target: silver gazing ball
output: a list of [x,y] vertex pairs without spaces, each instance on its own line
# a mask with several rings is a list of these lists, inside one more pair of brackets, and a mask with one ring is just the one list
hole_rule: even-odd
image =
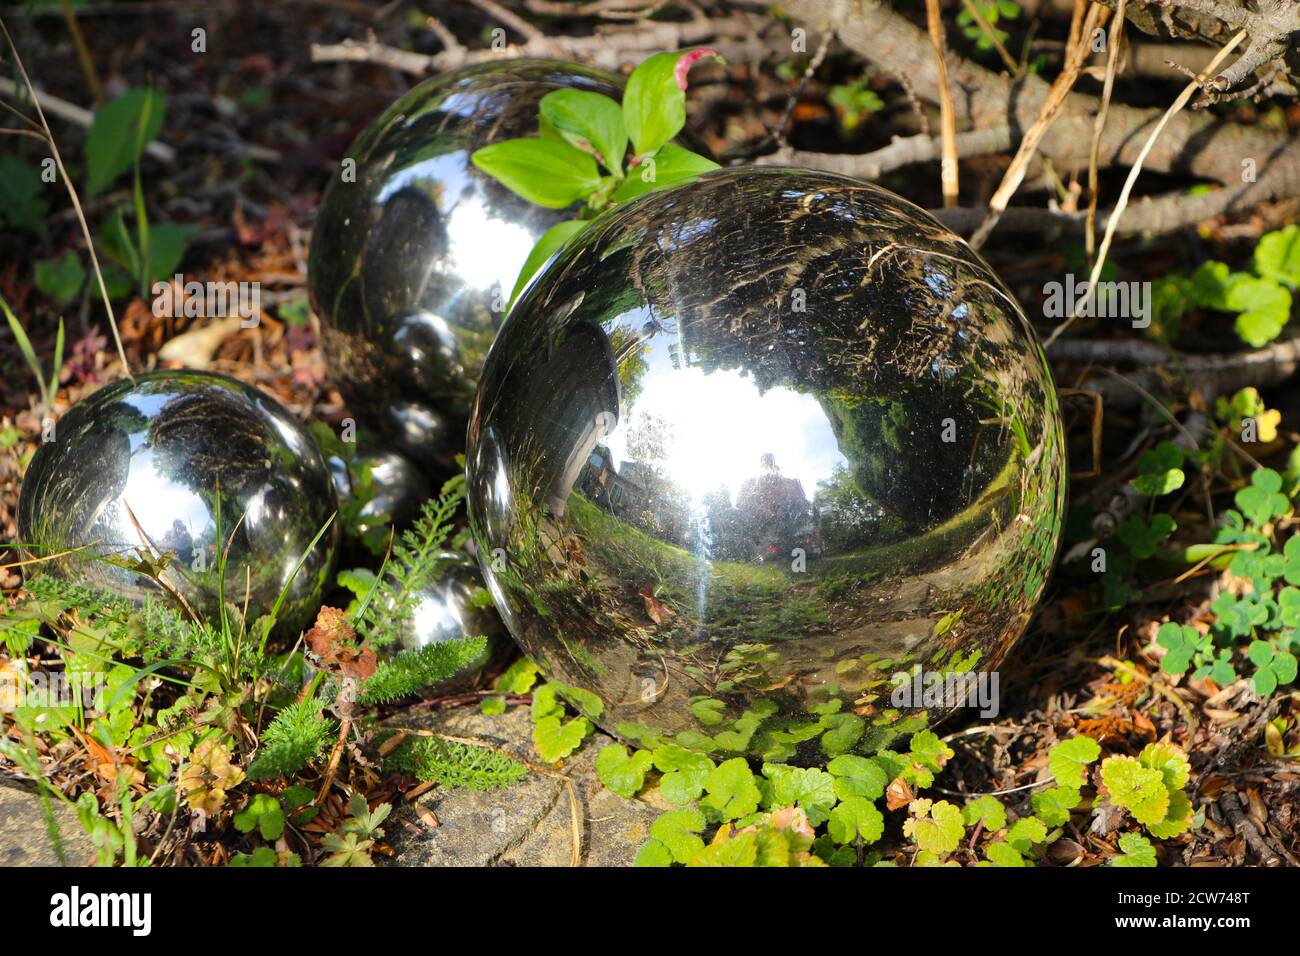
[[[36,557],[87,546],[96,554],[129,560],[138,555],[174,555],[162,576],[196,611],[211,615],[219,609],[218,517],[222,538],[230,542],[225,574],[225,600],[242,610],[247,596],[249,622],[269,612],[285,583],[292,581],[276,625],[289,631],[310,623],[333,568],[338,531],[333,523],[309,554],[297,576],[290,578],[300,557],[337,509],[336,491],[324,461],[310,435],[289,412],[267,394],[227,376],[202,371],[158,371],[111,383],[74,405],[57,423],[54,440],[40,446],[27,471],[19,500],[19,538]],[[154,580],[123,567],[80,555],[69,555],[40,564],[40,570],[104,588],[134,600],[164,593]]]
[[357,527],[360,531],[391,525],[401,529],[415,517],[423,503],[434,495],[429,482],[419,467],[411,459],[391,448],[363,445],[357,449],[350,464],[336,455],[330,455],[327,462],[340,502],[345,502],[354,492],[353,475],[359,475],[361,469],[368,469],[372,485],[372,494],[359,509]]
[[470,418],[467,455],[470,523],[488,587],[514,637],[553,679],[598,696],[587,715],[621,737],[651,744],[671,736],[692,749],[802,761],[875,748],[950,714],[960,697],[909,696],[916,684],[933,691],[933,675],[978,678],[987,692],[994,670],[1027,625],[1057,550],[1066,483],[1063,430],[1050,371],[1032,329],[1003,283],[967,245],[921,210],[883,189],[829,173],[771,168],[721,170],[635,200],[602,216],[548,266],[514,306],[490,354]]
[[433,693],[447,692],[470,684],[491,661],[503,659],[513,646],[508,633],[492,606],[482,607],[475,603],[475,594],[485,587],[477,565],[469,556],[449,550],[438,556],[436,563],[442,570],[435,581],[421,589],[410,619],[393,650],[406,650],[447,641],[482,636],[487,642],[484,652],[478,660],[432,688]]
[[450,469],[454,455],[462,450],[465,418],[485,355],[498,328],[521,266],[539,237],[554,224],[573,215],[568,211],[544,209],[520,198],[470,164],[471,153],[489,143],[537,134],[539,101],[552,89],[575,88],[621,98],[621,80],[607,73],[557,61],[519,59],[485,64],[446,73],[423,82],[396,102],[356,140],[323,197],[313,232],[308,271],[310,303],[322,322],[325,350],[335,377],[352,407],[391,441],[426,467]]

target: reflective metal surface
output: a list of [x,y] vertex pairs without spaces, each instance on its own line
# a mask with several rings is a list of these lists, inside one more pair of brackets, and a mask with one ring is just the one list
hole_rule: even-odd
[[[471,165],[471,152],[489,143],[538,133],[538,101],[554,88],[573,87],[621,98],[621,80],[609,74],[558,61],[508,60],[450,72],[426,81],[396,102],[357,140],[323,197],[313,235],[308,272],[312,307],[323,322],[327,358],[354,411],[364,415],[396,445],[426,466],[450,468],[453,456],[462,450],[465,418],[484,357],[499,326],[520,267],[541,234],[571,213],[538,207],[515,195]],[[353,182],[343,177],[348,159],[355,163]]]
[[[214,612],[218,606],[218,501],[222,537],[231,540],[225,580],[227,601],[242,610],[247,593],[250,621],[269,611],[305,549],[337,508],[334,484],[314,441],[291,414],[269,396],[234,379],[198,370],[145,373],[104,387],[74,406],[58,422],[54,440],[38,448],[24,479],[19,506],[19,539],[39,556],[91,544],[97,554],[132,559],[137,553],[173,555],[164,577],[198,611]],[[313,617],[333,565],[337,530],[332,524],[294,579],[279,619],[285,629],[299,628]],[[42,564],[41,569],[107,588],[133,599],[163,592],[150,578],[115,565],[75,555]]]
[[696,749],[798,760],[879,747],[892,736],[939,720],[956,700],[896,698],[890,679],[917,666],[927,673],[982,673],[995,668],[1026,626],[1057,549],[1066,476],[1059,410],[1049,370],[1032,330],[1003,284],[967,245],[919,209],[882,189],[824,172],[765,168],[719,171],[609,212],[558,257],[515,305],[489,357],[471,416],[467,457],[471,526],[489,589],[513,634],[553,679],[596,693],[602,705],[588,715],[617,734],[651,744],[667,733]]
[[363,532],[373,527],[392,525],[402,529],[414,518],[423,502],[433,496],[431,486],[419,467],[411,459],[392,449],[367,446],[357,448],[350,464],[335,456],[330,456],[327,462],[340,502],[346,501],[353,493],[353,476],[360,478],[363,469],[368,470],[372,485],[372,493],[359,510],[357,528]]
[[502,659],[512,646],[508,633],[492,606],[480,607],[474,603],[474,596],[484,585],[476,563],[464,554],[448,551],[440,555],[436,562],[442,567],[442,573],[434,583],[422,589],[410,621],[399,642],[399,649],[406,649],[470,637],[486,637],[487,646],[481,658],[461,672],[434,686],[433,693],[446,692],[461,686],[468,686],[489,661]]

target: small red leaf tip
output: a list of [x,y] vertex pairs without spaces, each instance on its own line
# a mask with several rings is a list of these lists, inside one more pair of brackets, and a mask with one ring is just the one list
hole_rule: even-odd
[[687,75],[692,66],[702,58],[708,56],[712,56],[722,60],[721,54],[714,48],[699,48],[687,52],[680,57],[675,68],[675,78],[679,88],[684,92],[687,88]]

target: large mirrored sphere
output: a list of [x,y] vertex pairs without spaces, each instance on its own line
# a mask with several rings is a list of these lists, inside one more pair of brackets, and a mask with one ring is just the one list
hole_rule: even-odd
[[356,141],[324,194],[313,233],[308,272],[311,305],[323,323],[326,357],[351,406],[425,467],[447,468],[462,449],[465,418],[482,365],[523,262],[542,233],[571,214],[530,204],[475,168],[469,158],[476,149],[504,139],[537,135],[539,102],[549,91],[568,87],[621,98],[621,80],[611,75],[564,62],[520,59],[485,64],[443,74],[426,81],[397,101]]
[[992,672],[1025,628],[1053,560],[1059,537],[1066,473],[1059,409],[1048,366],[1031,328],[1003,283],[967,245],[920,209],[880,188],[818,171],[765,168],[719,171],[639,199],[600,218],[552,263],[514,306],[488,359],[470,421],[467,457],[471,525],[487,585],[514,636],[552,678],[598,696],[588,715],[610,731],[651,745],[669,735],[695,750],[805,761],[872,747],[950,714],[958,698],[908,697],[916,685],[894,675],[952,676],[954,686],[997,691]]
[[[337,532],[334,524],[311,550],[296,577],[294,567],[337,508],[334,484],[314,441],[296,419],[273,398],[230,377],[201,371],[164,371],[143,374],[106,386],[75,405],[58,421],[54,439],[38,448],[24,479],[19,506],[19,538],[35,556],[45,556],[87,546],[96,554],[129,561],[139,555],[173,555],[162,576],[197,612],[211,614],[219,608],[218,524],[230,547],[225,576],[225,600],[242,611],[247,600],[249,621],[269,612],[285,584],[290,585],[278,622],[285,630],[300,627],[313,617],[333,566]],[[154,580],[117,565],[76,554],[40,564],[40,569],[108,589],[134,600],[164,592]]]

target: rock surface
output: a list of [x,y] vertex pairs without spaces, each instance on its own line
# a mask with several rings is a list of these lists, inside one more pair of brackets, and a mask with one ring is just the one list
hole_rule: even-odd
[[[51,840],[41,798],[36,792],[15,784],[0,781],[0,867],[39,866],[57,866],[61,863]],[[89,865],[94,863],[94,848],[78,820],[74,811],[58,801],[53,801],[52,806],[64,852],[64,861],[69,865]]]
[[[532,772],[508,789],[484,792],[436,787],[395,811],[393,823],[386,828],[395,851],[390,866],[483,866],[487,865],[566,866],[572,863],[574,832],[569,789],[561,778]],[[593,765],[600,748],[614,743],[610,738],[597,732],[558,769],[572,782],[580,824],[579,858],[582,866],[631,866],[639,847],[649,838],[649,826],[662,810],[643,800],[626,800],[602,787]],[[514,707],[501,716],[485,716],[475,708],[462,708],[437,715],[405,715],[393,723],[436,730],[444,733],[491,742],[515,756],[534,764],[538,762],[531,743],[531,722],[527,707]],[[439,825],[431,826],[430,811]]]

